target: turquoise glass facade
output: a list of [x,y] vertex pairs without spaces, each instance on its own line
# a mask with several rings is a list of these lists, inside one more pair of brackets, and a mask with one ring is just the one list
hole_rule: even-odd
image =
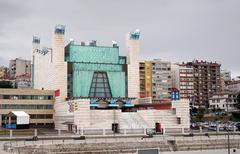
[[68,63],[68,81],[69,85],[67,90],[70,91],[69,96],[74,97],[89,97],[90,93],[90,89],[93,81],[93,77],[94,73],[99,72],[104,72],[104,74],[107,74],[107,80],[110,87],[111,93],[111,97],[126,97],[126,78],[127,80],[126,73],[126,57],[119,56],[119,47],[105,47],[93,45],[83,45],[75,44],[74,42],[70,42],[65,48],[65,59]]

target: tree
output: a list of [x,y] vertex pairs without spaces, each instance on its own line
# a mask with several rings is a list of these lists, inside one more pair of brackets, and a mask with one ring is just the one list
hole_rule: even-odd
[[204,108],[199,108],[197,114],[196,115],[197,121],[202,121],[203,118],[206,111],[206,109]]
[[0,81],[0,88],[13,88],[13,85],[11,81]]
[[198,121],[202,121],[202,120],[204,116],[204,112],[198,112],[196,116],[196,117]]

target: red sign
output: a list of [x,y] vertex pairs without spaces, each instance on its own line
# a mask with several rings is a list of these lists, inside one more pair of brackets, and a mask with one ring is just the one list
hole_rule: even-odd
[[60,89],[56,90],[55,91],[55,97],[60,96]]

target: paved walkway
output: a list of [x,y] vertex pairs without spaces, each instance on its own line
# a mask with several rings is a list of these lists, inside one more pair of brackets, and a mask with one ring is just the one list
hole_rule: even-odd
[[0,154],[9,154],[4,151],[0,150]]

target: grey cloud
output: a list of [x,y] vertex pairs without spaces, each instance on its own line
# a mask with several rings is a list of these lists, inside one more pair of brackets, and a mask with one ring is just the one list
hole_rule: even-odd
[[125,34],[135,28],[141,28],[141,58],[160,58],[170,60],[175,62],[190,61],[194,59],[205,59],[222,63],[223,68],[231,70],[236,74],[240,74],[240,69],[238,64],[240,35],[240,9],[240,0],[151,0],[147,1],[143,0],[121,0],[119,1],[105,0],[100,1],[96,0],[56,0],[26,1],[12,0],[8,2],[0,0],[0,7],[4,6],[4,10],[0,8],[0,18],[4,23],[4,27],[0,26],[0,31],[4,32],[6,41],[3,46],[0,38],[0,52],[2,56],[2,49],[7,52],[4,57],[23,57],[30,58],[31,42],[32,35],[37,33],[41,38],[41,44],[45,46],[50,46],[51,42],[53,29],[56,24],[66,24],[66,42],[69,38],[73,38],[79,41],[85,41],[95,39],[102,45],[110,45],[112,40],[116,40],[119,44],[122,53],[126,54],[125,41]]
[[10,62],[4,58],[0,57],[0,66],[8,66],[8,62]]
[[[6,0],[0,0],[0,20],[1,22],[0,27],[0,31],[5,27],[3,26],[8,26],[8,24],[12,23],[14,21],[19,18],[23,17],[23,16],[27,15],[26,7],[23,2],[23,1]],[[28,0],[24,1],[27,2],[27,1]]]

